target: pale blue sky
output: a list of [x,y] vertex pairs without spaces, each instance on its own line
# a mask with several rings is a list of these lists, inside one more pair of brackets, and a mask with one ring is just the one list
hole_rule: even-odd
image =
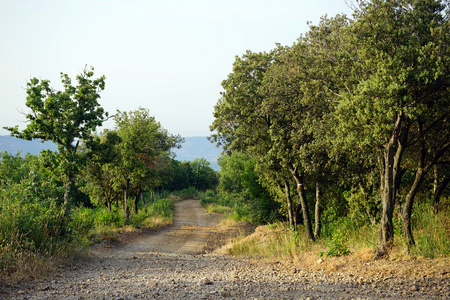
[[[275,48],[275,42],[290,46],[303,33],[308,30],[307,21],[317,24],[323,15],[333,16],[339,13],[351,14],[351,10],[343,0],[222,0],[218,1],[194,0],[121,0],[0,0],[0,127],[23,124],[25,118],[18,111],[26,109],[26,82],[33,78],[50,79],[53,87],[60,90],[60,72],[64,72],[74,79],[86,64],[95,68],[95,77],[106,75],[106,89],[102,92],[100,102],[105,109],[112,114],[118,109],[122,111],[134,110],[141,106],[150,109],[151,114],[171,133],[186,136],[206,136],[210,134],[209,127],[213,120],[213,108],[220,96],[221,83],[231,71],[235,55],[242,55],[248,48],[254,52],[267,51]],[[110,121],[104,125],[111,128],[114,124]],[[0,135],[7,135],[7,131],[0,129]]]

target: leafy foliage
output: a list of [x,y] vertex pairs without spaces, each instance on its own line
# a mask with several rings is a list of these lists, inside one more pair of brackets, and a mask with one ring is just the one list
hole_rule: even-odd
[[73,178],[79,167],[84,161],[84,157],[77,152],[80,140],[91,141],[93,132],[109,116],[99,104],[100,93],[105,87],[105,76],[95,79],[91,79],[94,75],[93,71],[86,68],[81,74],[76,76],[78,84],[75,88],[68,75],[61,73],[61,79],[65,91],[55,91],[50,85],[50,81],[33,78],[27,84],[27,99],[26,104],[31,110],[26,116],[29,123],[23,131],[19,131],[19,127],[5,127],[13,136],[27,140],[40,138],[44,141],[52,141],[58,145],[59,152],[55,154],[58,166],[65,176],[66,192],[64,200],[65,204],[69,204],[71,190],[74,183]]
[[[449,119],[450,53],[449,6],[448,2],[435,0],[403,1],[359,1],[353,19],[338,15],[332,18],[324,17],[318,25],[314,25],[290,47],[279,46],[268,53],[256,53],[248,51],[235,59],[233,70],[222,83],[224,90],[215,107],[211,138],[223,145],[227,152],[244,151],[254,158],[261,180],[270,192],[280,200],[285,193],[283,211],[294,226],[301,218],[309,237],[313,240],[321,226],[321,211],[330,211],[324,205],[338,202],[332,199],[322,201],[321,197],[341,190],[339,205],[361,226],[379,221],[379,241],[378,253],[382,254],[394,240],[396,227],[400,226],[405,240],[411,247],[415,244],[411,222],[415,198],[426,190],[433,190],[436,204],[448,184],[447,176],[440,171],[446,168],[450,148]],[[242,178],[230,175],[234,180],[223,178],[229,187],[221,183],[220,188],[242,190]],[[313,237],[311,222],[313,196],[315,200],[314,220],[317,229]],[[395,225],[394,214],[399,203],[399,208],[401,223]],[[292,200],[296,190],[299,200]]]

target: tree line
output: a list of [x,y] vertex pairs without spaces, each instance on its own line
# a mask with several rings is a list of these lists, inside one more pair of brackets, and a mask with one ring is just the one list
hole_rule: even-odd
[[[137,214],[140,200],[145,207],[144,191],[150,191],[153,198],[154,190],[163,195],[164,187],[168,190],[180,190],[193,187],[200,191],[212,188],[217,184],[216,174],[205,159],[197,159],[191,162],[176,162],[172,149],[179,148],[184,140],[178,135],[170,134],[150,113],[149,109],[143,108],[128,112],[117,110],[114,116],[110,116],[99,104],[100,93],[105,87],[105,76],[94,79],[94,68],[86,68],[76,77],[77,85],[73,86],[69,75],[61,73],[64,90],[58,91],[53,89],[48,80],[31,79],[27,84],[27,94],[26,105],[30,110],[25,116],[28,122],[26,129],[20,130],[18,126],[4,128],[10,131],[12,136],[26,140],[37,139],[54,142],[58,147],[58,151],[45,150],[32,161],[37,161],[34,166],[27,164],[32,156],[28,155],[24,159],[4,152],[1,160],[3,183],[12,178],[18,177],[16,183],[30,174],[26,172],[20,172],[20,168],[28,168],[28,172],[33,172],[36,168],[43,174],[59,185],[64,192],[62,204],[68,211],[72,205],[81,203],[90,206],[105,205],[110,211],[113,204],[128,211],[128,201],[132,201],[132,208]],[[99,133],[95,131],[109,118],[114,118],[115,127]]]
[[361,215],[370,222],[379,224],[377,255],[383,255],[393,242],[395,215],[401,219],[401,229],[406,243],[411,246],[415,244],[411,226],[414,203],[418,195],[423,199],[430,198],[437,211],[442,195],[448,196],[450,132],[450,25],[449,21],[450,9],[448,1],[427,0],[357,1],[352,18],[342,15],[323,17],[318,25],[314,25],[291,46],[278,45],[270,52],[248,52],[235,59],[232,71],[222,83],[223,90],[214,110],[215,119],[210,127],[212,134],[211,139],[223,146],[228,153],[248,152],[255,161],[260,181],[273,195],[282,200],[285,214],[292,226],[302,223],[310,240],[320,239],[322,222],[321,213],[330,207],[344,205],[347,211]]
[[[170,223],[173,216],[173,204],[166,191],[178,191],[182,195],[191,196],[216,186],[218,182],[217,174],[204,158],[181,162],[177,161],[172,149],[181,147],[183,140],[179,135],[170,134],[150,113],[149,109],[141,108],[127,112],[117,110],[114,116],[109,116],[99,104],[100,93],[105,87],[105,76],[94,79],[94,68],[85,68],[76,78],[75,85],[67,74],[61,73],[62,90],[54,90],[48,80],[31,79],[27,84],[26,105],[29,109],[25,116],[28,125],[22,130],[17,126],[5,128],[15,137],[27,140],[39,138],[43,141],[51,141],[58,146],[58,151],[42,150],[39,156],[27,154],[0,152],[0,273],[17,276],[27,275],[32,268],[39,274],[46,261],[55,257],[68,257],[75,254],[79,248],[103,238],[114,239],[116,228],[126,225],[135,227],[148,226],[152,227]],[[96,132],[107,118],[114,118],[114,128]]]

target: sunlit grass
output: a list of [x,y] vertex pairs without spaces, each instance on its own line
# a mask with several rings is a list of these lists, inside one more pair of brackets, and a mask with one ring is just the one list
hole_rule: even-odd
[[[373,257],[378,244],[378,225],[370,225],[358,226],[350,220],[342,219],[333,225],[331,233],[314,242],[308,240],[301,226],[297,232],[290,229],[286,223],[277,223],[258,227],[255,233],[250,236],[236,239],[227,247],[227,253],[234,255],[251,256],[274,259],[289,256],[300,256],[305,252],[315,249],[317,257],[324,256],[356,255],[364,258]],[[447,210],[443,210],[436,214],[431,206],[423,205],[415,208],[413,227],[413,234],[417,245],[408,247],[404,241],[401,230],[401,221],[396,223],[397,228],[393,245],[389,250],[390,259],[411,259],[415,257],[434,258],[450,258],[450,214]],[[340,249],[348,249],[343,254]]]
[[[159,199],[144,209],[140,209],[138,214],[131,213],[129,225],[125,225],[123,210],[114,209],[110,211],[103,207],[95,208],[78,207],[73,209],[63,220],[68,220],[60,223],[61,229],[55,221],[51,228],[47,225],[48,229],[33,230],[33,235],[23,231],[20,226],[26,220],[28,228],[40,228],[42,223],[47,224],[55,219],[60,220],[58,215],[52,214],[36,217],[36,213],[27,211],[27,209],[33,209],[37,207],[25,206],[17,206],[20,210],[16,209],[16,206],[3,204],[2,209],[3,214],[0,215],[0,224],[8,224],[0,229],[0,276],[10,282],[16,282],[29,278],[39,278],[51,273],[61,266],[69,263],[78,257],[85,255],[87,246],[104,241],[109,242],[117,240],[119,233],[129,230],[138,231],[143,228],[155,229],[172,223],[174,214],[172,201],[168,199]],[[51,235],[53,231],[58,232],[66,232],[71,234],[70,238],[64,238],[57,239],[55,234]]]

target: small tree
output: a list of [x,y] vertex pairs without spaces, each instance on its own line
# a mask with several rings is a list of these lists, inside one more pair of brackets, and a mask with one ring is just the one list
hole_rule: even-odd
[[[115,119],[117,132],[122,141],[117,145],[120,159],[114,170],[117,180],[116,185],[121,185],[124,191],[124,210],[126,206],[129,196],[129,192],[134,189],[136,193],[140,192],[144,189],[154,187],[159,178],[157,162],[158,156],[164,153],[169,153],[172,148],[178,147],[182,139],[180,136],[171,134],[165,129],[161,125],[150,113],[149,109],[139,108],[138,110],[127,112],[116,111]],[[135,199],[134,208],[137,214],[137,203],[138,199]]]
[[97,205],[103,202],[110,211],[112,206],[112,201],[118,197],[118,191],[114,185],[114,175],[113,170],[119,159],[119,153],[117,149],[117,145],[121,141],[116,131],[110,131],[108,130],[96,137],[90,147],[91,149],[87,154],[89,158],[89,161],[81,173],[80,179],[83,182],[81,190],[89,195],[91,200]]
[[68,205],[72,188],[74,184],[74,177],[84,157],[77,152],[80,140],[88,141],[92,139],[92,133],[101,125],[108,115],[99,104],[100,93],[105,87],[105,76],[92,80],[94,67],[89,70],[85,68],[76,78],[78,82],[78,86],[73,86],[71,80],[67,74],[61,73],[61,80],[64,86],[64,91],[57,91],[50,87],[50,81],[33,78],[27,84],[27,99],[26,104],[31,110],[26,116],[29,123],[23,131],[19,131],[19,126],[3,128],[10,131],[12,136],[26,140],[39,139],[43,141],[52,141],[58,145],[59,161],[65,176],[65,187],[64,204]]
[[205,191],[209,189],[214,189],[218,183],[218,179],[216,174],[214,170],[210,167],[210,163],[203,158],[199,159],[196,159],[191,162],[190,165],[192,168],[194,176],[194,187],[199,191]]

